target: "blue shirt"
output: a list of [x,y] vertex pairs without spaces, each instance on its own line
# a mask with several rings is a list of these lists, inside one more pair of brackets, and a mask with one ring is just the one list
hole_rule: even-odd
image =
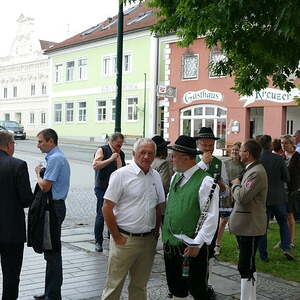
[[52,187],[53,200],[65,200],[67,196],[69,190],[70,182],[70,167],[68,162],[63,152],[57,147],[48,152],[45,158],[46,162],[46,168],[44,176],[44,179],[48,180],[53,182]]
[[299,154],[300,152],[300,142],[299,143],[298,142],[296,146],[296,150]]

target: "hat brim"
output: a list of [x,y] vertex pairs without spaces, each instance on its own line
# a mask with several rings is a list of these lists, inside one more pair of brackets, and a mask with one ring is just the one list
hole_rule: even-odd
[[185,147],[178,145],[174,145],[166,147],[171,150],[187,154],[192,155],[196,155],[203,154],[203,152],[201,151],[196,150],[192,149],[189,149]]
[[158,148],[165,148],[169,143],[170,145],[170,141],[166,141],[158,145],[156,143],[157,147]]
[[194,137],[195,140],[204,139],[208,139],[219,140],[220,138],[210,135],[200,135],[202,136],[198,136]]

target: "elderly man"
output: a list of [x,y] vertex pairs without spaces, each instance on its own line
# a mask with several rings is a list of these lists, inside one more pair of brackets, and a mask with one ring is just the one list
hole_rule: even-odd
[[33,200],[33,196],[30,185],[28,171],[26,162],[22,160],[13,157],[15,144],[12,134],[6,131],[0,131],[0,188],[1,192],[0,203],[0,246],[1,266],[3,278],[3,282],[2,299],[6,300],[14,300],[18,298],[18,292],[23,255],[24,243],[26,240],[26,233],[24,208],[29,206]]
[[239,256],[238,269],[241,276],[241,300],[256,300],[256,276],[255,257],[258,241],[266,232],[267,226],[266,204],[268,185],[268,178],[264,167],[259,161],[261,150],[259,143],[254,140],[249,140],[242,144],[240,151],[241,161],[246,165],[245,172],[241,181],[238,177],[232,181],[232,191],[235,202],[235,204],[229,220],[229,227],[231,232],[236,236],[240,251]]
[[[212,240],[217,228],[218,218],[218,202],[219,189],[218,185],[214,184],[212,177],[196,165],[196,156],[200,153],[196,148],[196,141],[191,137],[183,135],[176,140],[174,145],[167,147],[172,150],[172,158],[173,166],[176,172],[172,178],[167,203],[164,222],[162,230],[164,246],[164,255],[167,279],[169,290],[173,295],[173,299],[185,299],[189,293],[196,299],[206,300],[209,298],[207,282],[208,270],[208,246]],[[174,234],[183,234],[193,240],[190,245],[186,244],[187,240],[181,240],[175,237]]]
[[147,300],[146,286],[151,272],[161,221],[161,209],[160,205],[164,202],[164,191],[160,176],[157,171],[153,170],[151,166],[156,154],[156,144],[150,139],[140,139],[134,144],[133,153],[133,162],[129,165],[117,170],[111,175],[108,188],[104,196],[103,214],[107,225],[111,234],[106,284],[102,296],[102,300],[116,300],[120,298],[123,285],[126,277],[129,271],[130,279],[128,290],[130,299]]
[[124,140],[124,136],[120,133],[116,132],[117,133],[112,134],[107,145],[99,147],[95,155],[92,165],[95,171],[95,187],[94,189],[97,199],[96,216],[94,228],[95,242],[95,251],[100,252],[104,251],[102,246],[103,242],[104,218],[102,212],[103,201],[104,201],[103,197],[105,193],[108,186],[109,180],[112,173],[119,168],[125,166],[125,155],[121,148],[123,144]]
[[296,150],[299,154],[300,152],[300,130],[298,130],[293,134],[295,135],[293,135],[296,147]]

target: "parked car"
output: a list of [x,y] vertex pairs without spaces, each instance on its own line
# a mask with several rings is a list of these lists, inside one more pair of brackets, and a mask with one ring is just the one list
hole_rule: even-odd
[[8,131],[12,133],[13,133],[15,138],[26,139],[26,131],[25,133],[24,128],[22,125],[15,121],[0,121],[0,126],[7,130]]

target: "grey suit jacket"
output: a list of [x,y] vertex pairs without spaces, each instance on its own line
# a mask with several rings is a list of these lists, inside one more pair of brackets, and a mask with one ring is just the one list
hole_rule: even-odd
[[240,185],[232,185],[232,191],[235,202],[234,207],[229,220],[229,228],[232,233],[239,236],[258,236],[266,234],[267,225],[266,204],[268,185],[266,172],[262,164],[255,162],[247,168]]

